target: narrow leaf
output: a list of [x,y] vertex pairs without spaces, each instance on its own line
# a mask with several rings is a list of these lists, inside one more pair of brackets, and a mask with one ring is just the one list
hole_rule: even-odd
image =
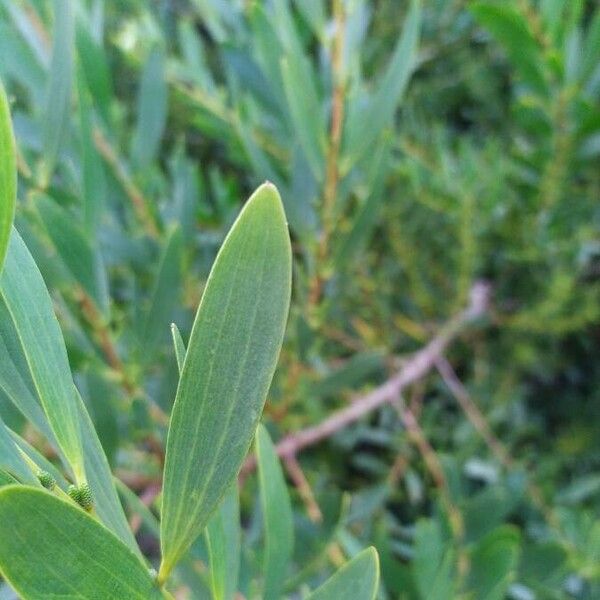
[[108,285],[104,265],[96,247],[92,245],[89,238],[78,225],[73,216],[69,214],[55,202],[43,196],[36,199],[36,206],[44,227],[50,238],[61,260],[75,280],[94,303],[99,312],[106,314],[108,310]]
[[38,484],[38,480],[32,472],[25,460],[22,456],[14,442],[8,429],[0,418],[0,468],[10,473],[18,478],[23,482],[34,484]]
[[253,194],[230,231],[218,255],[208,280],[191,334],[173,409],[167,443],[161,530],[162,561],[160,577],[165,578],[204,528],[210,516],[236,478],[249,447],[262,411],[283,339],[291,292],[291,246],[281,199],[275,187],[265,183]]
[[241,537],[239,502],[237,483],[235,483],[226,495],[218,509],[210,519],[206,529],[206,538],[210,561],[211,585],[214,600],[232,600],[236,592],[240,565]]
[[0,569],[6,579],[22,597],[29,599],[53,597],[91,599],[106,598],[159,599],[162,595],[147,569],[135,555],[104,527],[81,509],[44,491],[22,486],[5,486],[0,491]]
[[74,21],[74,10],[73,3],[69,0],[54,0],[54,19],[52,55],[43,121],[43,134],[44,164],[41,183],[46,184],[52,175],[62,143],[67,134],[71,113],[71,93],[73,73]]
[[2,270],[9,242],[10,234],[15,210],[17,177],[15,141],[11,121],[8,100],[3,86],[0,81],[0,274]]
[[172,314],[178,299],[178,291],[180,287],[181,271],[181,255],[183,238],[179,227],[175,227],[169,232],[161,257],[155,281],[151,304],[144,321],[143,334],[143,347],[144,355],[151,358],[159,342],[168,338],[168,326],[173,316]]
[[545,62],[540,48],[525,18],[514,8],[505,3],[499,4],[494,4],[487,2],[476,2],[470,8],[478,22],[490,32],[502,46],[514,66],[525,82],[529,83],[534,89],[543,93],[546,89],[543,69]]
[[347,172],[365,153],[369,151],[385,127],[390,125],[416,65],[417,51],[421,27],[422,15],[421,0],[412,0],[402,33],[395,48],[393,55],[374,96],[369,103],[366,109],[351,111],[351,117],[348,124],[348,140],[343,150],[344,160],[343,171]]
[[372,547],[364,550],[333,575],[329,580],[311,594],[307,600],[338,600],[342,598],[351,598],[355,600],[374,600],[377,594],[379,579],[379,562],[376,550]]
[[290,499],[279,460],[272,442],[266,429],[261,425],[258,429],[256,437],[256,449],[260,486],[260,495],[263,514],[265,537],[265,552],[263,564],[264,582],[264,589],[263,596],[265,600],[274,600],[280,598],[293,550],[293,516]]
[[320,116],[321,111],[316,93],[303,77],[306,71],[302,67],[302,57],[296,57],[289,55],[281,60],[281,70],[285,93],[289,108],[290,115],[295,135],[298,139],[316,181],[322,181],[324,174],[324,154],[323,150],[324,140],[324,130]]
[[167,112],[167,89],[165,84],[164,67],[164,57],[162,51],[155,49],[151,54],[144,68],[138,95],[137,124],[133,135],[131,152],[133,160],[138,167],[145,167],[150,163],[157,153],[164,129]]
[[80,396],[76,392],[76,397],[79,416],[83,448],[85,474],[93,495],[95,509],[101,521],[131,549],[139,555],[139,549],[127,521],[117,494],[109,464],[91,419]]
[[56,449],[56,440],[37,397],[37,395],[21,345],[11,317],[2,298],[0,296],[0,388],[29,422],[37,428]]
[[28,364],[37,393],[59,445],[74,471],[77,480],[83,479],[83,464],[80,439],[78,406],[64,342],[53,308],[51,300],[39,270],[17,231],[13,228],[4,270],[0,278],[0,292],[12,319]]

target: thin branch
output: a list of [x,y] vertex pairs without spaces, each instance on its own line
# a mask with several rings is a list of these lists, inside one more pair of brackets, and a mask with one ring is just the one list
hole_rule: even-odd
[[287,457],[284,461],[285,467],[300,495],[300,496],[306,507],[308,515],[312,522],[319,523],[323,521],[323,516],[310,485],[300,465],[295,457]]
[[[489,309],[489,286],[483,282],[478,282],[472,287],[469,306],[446,324],[437,336],[430,341],[425,347],[413,355],[393,377],[366,395],[358,397],[347,407],[337,411],[320,423],[284,437],[276,446],[277,454],[283,458],[293,457],[306,448],[317,444],[359,420],[372,411],[384,405],[395,401],[405,388],[419,380],[435,367],[436,361],[444,352],[449,343],[470,323],[486,314]],[[244,474],[255,468],[255,457],[250,455],[243,469]]]
[[[453,533],[458,540],[462,540],[465,532],[464,521],[461,513],[452,500],[448,489],[446,477],[440,460],[414,415],[405,405],[403,400],[400,396],[394,403],[406,430],[409,441],[415,445],[422,457],[426,467],[430,473],[439,492],[441,501],[446,510]],[[459,561],[459,572],[464,575],[467,562],[462,554]]]
[[442,378],[449,389],[454,396],[467,417],[473,426],[479,433],[499,462],[507,467],[511,466],[511,461],[508,453],[506,449],[492,431],[486,419],[475,403],[472,400],[468,392],[459,379],[449,362],[443,357],[439,357],[436,362],[436,367]]

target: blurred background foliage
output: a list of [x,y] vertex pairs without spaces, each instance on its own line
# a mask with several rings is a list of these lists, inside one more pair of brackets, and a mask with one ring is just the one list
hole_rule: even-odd
[[[381,552],[382,598],[597,599],[600,595],[600,368],[598,364],[600,293],[600,10],[594,0],[123,0],[0,0],[0,75],[9,90],[19,151],[19,201],[17,223],[52,292],[78,383],[133,513],[141,508],[131,491],[156,512],[167,420],[178,375],[168,325],[175,321],[186,339],[215,252],[248,193],[265,178],[277,184],[285,203],[295,250],[293,305],[284,349],[264,418],[275,440],[315,423],[388,378],[466,304],[475,280],[491,284],[493,305],[488,317],[463,333],[442,364],[409,390],[402,405],[385,407],[297,457],[309,486],[292,492],[298,540],[292,578],[295,583],[317,576],[369,542]],[[254,475],[244,483],[242,498],[245,544],[242,583],[256,567],[261,518]],[[5,422],[52,459],[52,449],[0,393],[0,413]],[[149,556],[158,551],[151,527],[136,523]]]

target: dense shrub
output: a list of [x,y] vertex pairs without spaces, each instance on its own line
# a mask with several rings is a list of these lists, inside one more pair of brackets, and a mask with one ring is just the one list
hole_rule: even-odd
[[[380,556],[382,598],[596,598],[600,596],[600,403],[597,367],[599,304],[600,11],[592,0],[348,0],[180,1],[24,0],[0,3],[0,73],[10,100],[18,151],[19,189],[15,224],[49,288],[64,336],[73,378],[90,413],[144,555],[154,565],[159,559],[156,530],[168,419],[179,377],[169,326],[174,321],[186,342],[213,261],[245,198],[266,179],[279,188],[289,224],[293,253],[293,294],[285,340],[263,419],[275,443],[323,421],[392,378],[429,340],[439,338],[469,304],[474,285],[486,281],[492,299],[484,315],[454,331],[445,359],[437,359],[397,402],[387,402],[285,460],[295,528],[295,551],[284,571],[287,592],[302,595],[363,548],[374,544]],[[263,488],[247,463],[240,492],[243,537],[239,590],[247,597],[262,597],[265,553]],[[49,428],[15,405],[7,368],[0,367],[0,414],[11,435],[20,436],[57,468],[61,457]],[[174,584],[194,590],[191,597],[211,597],[205,567],[186,563],[176,573]],[[203,565],[210,559],[202,539],[191,554]],[[3,348],[10,350],[9,332],[2,331]]]

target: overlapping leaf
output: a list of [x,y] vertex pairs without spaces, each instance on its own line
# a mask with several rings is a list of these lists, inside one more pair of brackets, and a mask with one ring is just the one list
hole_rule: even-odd
[[134,554],[103,526],[74,504],[62,500],[45,491],[23,486],[8,486],[0,488],[0,569],[4,577],[25,600],[55,597],[88,599],[121,598],[145,600],[158,599],[163,597],[146,567]]

